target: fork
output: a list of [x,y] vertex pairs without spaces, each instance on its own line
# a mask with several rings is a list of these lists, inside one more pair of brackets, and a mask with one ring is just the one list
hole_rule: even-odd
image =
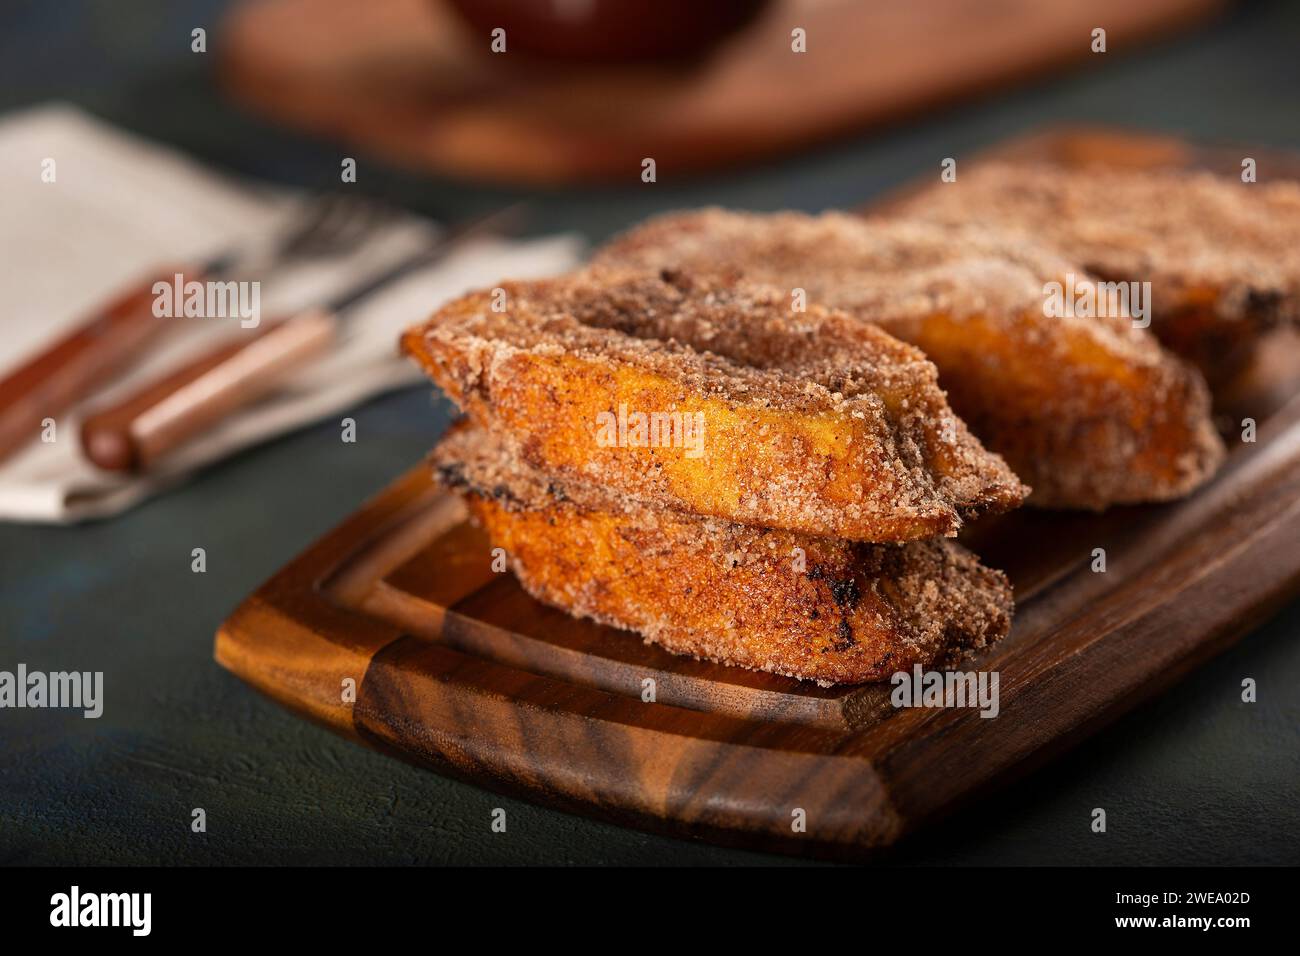
[[[0,380],[0,462],[36,437],[45,419],[57,419],[73,405],[85,399],[127,367],[150,343],[156,332],[167,329],[153,316],[154,286],[158,280],[187,273],[187,267],[171,267],[110,300],[104,307]],[[317,193],[307,198],[262,256],[261,268],[272,269],[303,260],[330,257],[353,246],[362,236],[396,214],[390,207],[337,192]],[[189,269],[187,274],[201,278],[225,273],[250,265],[248,257],[232,247]]]

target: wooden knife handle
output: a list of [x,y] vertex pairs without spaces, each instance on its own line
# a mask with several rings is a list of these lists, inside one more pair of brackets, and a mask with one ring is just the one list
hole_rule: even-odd
[[[166,330],[171,320],[156,318],[153,313],[153,280],[123,294],[90,320],[83,323],[0,381],[0,461],[37,437],[44,418],[56,418],[110,380],[137,355],[152,336]],[[174,273],[194,274],[179,268],[165,272],[169,284]]]
[[148,470],[158,459],[207,430],[233,411],[273,391],[289,373],[332,343],[339,324],[332,312],[311,310],[266,326],[252,335],[222,346],[147,385],[111,407],[96,412],[82,423],[81,440],[84,453],[97,466],[110,471],[135,472]]

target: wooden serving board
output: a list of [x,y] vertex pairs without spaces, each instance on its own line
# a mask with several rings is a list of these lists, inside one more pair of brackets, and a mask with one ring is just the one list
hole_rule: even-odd
[[[488,37],[477,35],[434,0],[257,0],[236,5],[224,20],[214,43],[224,87],[249,108],[275,121],[339,140],[401,166],[476,179],[543,184],[639,181],[643,157],[654,157],[661,179],[789,151],[1037,75],[1129,53],[1151,37],[1193,25],[1225,6],[1224,0],[998,0],[928,0],[924,3],[864,2],[860,0],[774,0],[759,19],[698,63],[653,66],[571,67],[531,62],[522,54],[491,55]],[[1091,53],[1091,31],[1098,26],[1107,29],[1107,54]],[[806,30],[807,53],[791,53],[791,30]]]
[[[1226,421],[1249,415],[1260,423],[1257,443],[1231,442],[1230,460],[1213,482],[1182,503],[1114,509],[1101,516],[1026,509],[972,526],[963,538],[989,564],[1008,572],[1019,608],[1008,639],[964,667],[1000,673],[1000,715],[990,720],[969,709],[893,709],[887,684],[833,688],[672,656],[629,634],[571,618],[531,600],[509,575],[491,572],[489,543],[466,520],[459,502],[433,485],[427,467],[418,465],[261,587],[239,607],[217,634],[217,661],[292,710],[388,753],[500,790],[589,815],[690,837],[793,853],[853,857],[885,846],[968,798],[1057,754],[1164,688],[1248,631],[1300,590],[1300,344],[1280,337],[1225,402]],[[1021,155],[1091,162],[1108,156],[1202,163],[1210,153],[1102,130],[1042,135],[1010,147]],[[1106,549],[1106,573],[1091,571],[1093,548]],[[655,681],[655,702],[641,699],[647,677]],[[803,810],[807,831],[791,828],[797,810]],[[355,701],[342,693],[349,678],[356,683]]]

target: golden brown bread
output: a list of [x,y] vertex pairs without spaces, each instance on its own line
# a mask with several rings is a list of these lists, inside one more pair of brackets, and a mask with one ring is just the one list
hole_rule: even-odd
[[1034,490],[1029,502],[1045,507],[1102,508],[1113,504],[1172,499],[1187,493],[1211,476],[1223,457],[1223,447],[1212,425],[1208,395],[1199,375],[1160,348],[1155,339],[1122,314],[1089,318],[1073,314],[1050,316],[1044,312],[1045,283],[1071,281],[1078,290],[1090,283],[1085,271],[1031,240],[982,229],[900,221],[871,222],[841,214],[755,214],[706,209],[657,217],[610,242],[593,260],[596,268],[683,269],[705,275],[743,274],[747,279],[771,285],[788,304],[801,289],[809,301],[844,311],[919,347],[937,366],[953,407],[990,449],[1000,453]]
[[522,462],[481,428],[454,427],[431,456],[441,481],[462,495],[496,547],[504,548],[521,583],[536,598],[574,614],[633,631],[673,652],[828,683],[882,680],[898,670],[952,660],[1001,638],[1008,629],[1012,609],[1011,590],[1004,576],[983,566],[961,546],[946,540],[871,545],[739,525],[727,521],[650,508],[600,488],[552,479]]
[[947,223],[980,222],[1023,231],[1056,249],[1092,273],[1107,280],[1151,282],[1153,311],[1151,329],[1166,346],[1198,365],[1213,384],[1228,379],[1248,362],[1265,330],[1280,322],[1300,322],[1300,182],[1243,183],[1238,179],[1181,170],[1112,169],[1097,167],[1069,169],[1046,165],[993,162],[975,165],[952,182],[929,189],[894,210],[898,215]]
[[1026,491],[1002,459],[985,451],[947,405],[934,367],[920,352],[871,326],[816,306],[794,315],[782,295],[726,277],[624,274],[617,271],[503,285],[505,311],[493,311],[493,293],[477,292],[448,304],[423,326],[407,331],[402,345],[473,419],[497,432],[531,464],[555,476],[611,488],[645,504],[758,525],[859,540],[892,541],[955,533],[963,515],[1014,507]]

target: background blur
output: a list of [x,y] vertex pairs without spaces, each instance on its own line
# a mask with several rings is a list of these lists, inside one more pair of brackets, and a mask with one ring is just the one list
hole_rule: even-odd
[[[382,757],[290,716],[211,662],[213,630],[243,596],[424,454],[449,419],[450,405],[421,385],[370,403],[357,412],[359,443],[343,455],[333,422],[240,454],[117,519],[68,528],[0,525],[0,667],[38,659],[46,669],[103,670],[111,706],[98,722],[54,712],[10,711],[0,716],[0,863],[751,862],[765,857],[645,835],[518,803]],[[212,73],[217,57],[190,53],[190,30],[203,25],[215,50],[223,4],[217,0],[8,0],[0,9],[0,112],[57,99],[74,102],[113,124],[168,144],[226,172],[303,186],[337,172],[340,155],[359,156],[361,190],[444,220],[485,212],[524,197],[533,201],[530,233],[576,230],[596,242],[656,211],[705,204],[813,211],[854,204],[987,144],[1045,124],[1084,120],[1300,150],[1300,3],[1246,3],[1194,30],[1069,71],[778,159],[686,179],[662,176],[648,187],[631,171],[625,184],[542,189],[473,184],[394,169],[350,148],[290,132],[253,117],[220,93]],[[898,848],[896,862],[1037,864],[1270,863],[1300,860],[1300,640],[1300,605],[1293,604],[1264,628],[1160,698],[1051,766]],[[491,837],[484,821],[494,805],[509,808],[510,838]],[[1106,806],[1111,830],[1101,839],[1088,831],[1088,812]],[[1238,703],[1242,676],[1261,680],[1259,704]],[[188,551],[206,547],[209,572],[191,575]],[[208,834],[189,833],[189,810],[207,809]],[[17,280],[0,261],[0,289]]]

